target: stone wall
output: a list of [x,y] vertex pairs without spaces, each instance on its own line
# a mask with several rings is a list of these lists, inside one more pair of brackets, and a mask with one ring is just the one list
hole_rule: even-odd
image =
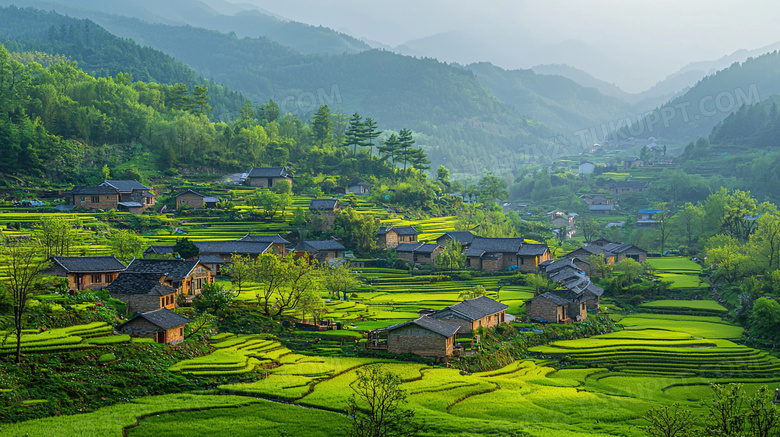
[[390,248],[394,248],[398,246],[399,242],[398,235],[395,231],[390,231],[385,234],[378,237],[380,247],[381,246],[385,246]]
[[458,316],[448,309],[445,309],[439,312],[438,312],[433,315],[429,316],[441,321],[448,323],[454,324],[460,326],[458,333],[460,335],[464,335],[471,334],[474,328],[476,328],[476,323],[468,320],[463,319],[462,317]]
[[187,193],[183,194],[176,197],[176,208],[180,209],[183,204],[188,206],[194,209],[199,209],[204,207],[203,197],[193,193]]
[[397,255],[398,259],[401,259],[411,263],[415,261],[413,252],[398,252]]
[[448,356],[452,355],[453,337],[446,337],[416,326],[417,325],[410,325],[405,327],[393,330],[388,333],[388,352],[398,354],[407,353],[411,353],[422,356],[439,357]]
[[95,209],[102,209],[106,210],[111,209],[116,209],[119,201],[119,193],[115,194],[87,195],[72,195],[72,204],[76,207]]
[[[158,342],[159,337],[158,333],[163,332],[163,330],[155,325],[142,318],[138,318],[124,325],[120,330],[121,334],[126,334],[136,338],[150,338]],[[165,331],[165,343],[172,344],[176,344],[180,342],[184,339],[184,325]]]
[[289,182],[291,187],[292,187],[293,182],[292,178],[274,177],[270,178],[264,177],[248,177],[247,180],[247,184],[252,187],[267,188],[271,188],[279,182],[285,180]]
[[145,294],[125,294],[111,293],[111,297],[122,301],[127,305],[129,313],[152,311],[164,307],[170,309],[176,308],[176,301],[174,293],[164,296]]
[[531,319],[540,318],[550,322],[558,322],[565,317],[563,307],[556,304],[544,298],[536,298],[526,303],[526,316]]

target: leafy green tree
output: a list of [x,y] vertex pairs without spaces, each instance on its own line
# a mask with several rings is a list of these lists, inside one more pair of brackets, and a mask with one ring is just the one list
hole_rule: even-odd
[[315,141],[319,142],[320,147],[323,147],[325,142],[330,138],[332,125],[330,108],[326,105],[321,105],[316,112],[312,124],[312,130]]
[[126,262],[131,260],[134,258],[140,258],[146,246],[145,240],[134,232],[126,230],[112,230],[106,237],[108,245],[110,246],[114,255],[121,260]]
[[464,290],[460,292],[458,298],[461,299],[472,299],[487,295],[487,290],[482,285],[478,285],[470,289]]
[[654,214],[653,218],[656,220],[660,244],[660,250],[662,254],[664,254],[667,241],[671,233],[673,228],[670,223],[670,216],[667,208],[667,204],[664,202],[656,205],[656,209],[662,212]]
[[71,248],[76,242],[78,234],[75,228],[79,226],[80,222],[77,218],[74,223],[62,216],[56,215],[51,215],[42,218],[40,222],[41,228],[39,235],[39,239],[42,245],[45,249],[45,254],[47,258],[54,256],[66,256],[70,254]]
[[770,271],[780,268],[780,214],[775,213],[763,214],[757,220],[757,224],[756,231],[750,235],[749,246],[753,248],[756,253],[754,260],[761,262],[762,266]]
[[294,227],[299,228],[303,228],[306,224],[306,216],[304,211],[301,207],[297,207],[294,211],[291,223]]
[[551,286],[551,281],[547,277],[537,274],[528,274],[526,277],[526,282],[534,288],[535,293],[540,294],[544,292],[549,291]]
[[291,193],[292,189],[292,186],[289,181],[283,180],[278,182],[270,189],[270,190],[276,194],[287,194]]
[[353,290],[360,285],[360,281],[351,269],[347,266],[343,264],[337,267],[324,267],[324,271],[322,277],[322,283],[325,289],[329,291],[334,298],[339,299],[343,297],[346,301],[349,291]]
[[200,85],[195,85],[192,94],[192,104],[193,108],[197,113],[202,115],[206,115],[210,114],[213,109],[209,104],[208,87],[198,86]]
[[314,322],[318,323],[325,309],[325,303],[320,295],[316,291],[310,290],[306,290],[299,301],[298,308],[301,312],[301,318],[305,323],[306,319],[306,315],[309,314],[314,318]]
[[12,309],[12,326],[16,341],[16,353],[15,360],[18,364],[21,359],[21,341],[29,302],[32,295],[35,291],[42,288],[43,272],[49,265],[48,259],[41,257],[42,248],[38,242],[18,241],[4,241],[0,249],[0,265],[4,273],[0,278],[0,286],[3,292],[10,298]]
[[598,234],[599,229],[596,221],[591,218],[587,217],[581,217],[578,223],[578,226],[581,232],[586,243],[591,243],[595,238]]
[[753,305],[751,326],[753,326],[759,330],[765,332],[768,336],[773,337],[780,336],[780,304],[775,300],[766,297],[762,297],[755,300]]
[[223,318],[230,312],[234,296],[230,291],[224,289],[224,285],[213,283],[204,283],[200,294],[193,299],[193,306],[198,313],[209,313],[219,318]]
[[377,245],[376,234],[379,228],[379,223],[372,215],[362,214],[350,207],[339,211],[335,217],[334,222],[334,232],[341,238],[344,245],[359,254],[363,255],[367,255],[376,250]]
[[671,407],[667,406],[655,407],[649,409],[645,414],[644,419],[650,423],[650,425],[641,427],[649,436],[656,437],[686,437],[691,435],[691,431],[696,423],[690,410],[681,409],[679,403],[674,403]]
[[624,290],[625,289],[631,289],[636,280],[639,279],[644,272],[643,266],[635,260],[628,258],[626,258],[614,264],[613,271],[620,273]]
[[320,288],[320,279],[317,270],[317,262],[311,263],[304,257],[294,258],[292,254],[282,257],[269,253],[259,255],[255,263],[256,277],[261,289],[257,293],[257,301],[262,312],[269,317],[276,317],[287,311],[294,311],[297,307],[300,300],[307,290],[316,290]]
[[702,223],[704,219],[704,209],[700,206],[688,202],[681,208],[677,212],[669,221],[674,233],[680,236],[689,248],[694,247],[702,233]]
[[401,378],[392,372],[386,371],[380,365],[374,364],[357,370],[357,381],[350,386],[354,392],[347,402],[347,414],[350,419],[351,427],[345,430],[345,434],[350,437],[413,437],[419,435],[424,429],[424,423],[417,420],[414,411],[403,407],[408,403],[406,391],[401,388]]
[[228,273],[231,278],[231,282],[236,292],[235,296],[239,297],[245,287],[248,283],[257,281],[257,269],[254,261],[249,256],[234,254],[231,258],[231,262],[228,268]]
[[507,188],[505,180],[490,173],[481,179],[478,186],[481,200],[484,202],[490,203],[494,201],[502,201],[507,199]]
[[110,179],[110,170],[107,164],[104,164],[103,168],[102,169],[103,179],[106,180]]
[[724,279],[730,284],[735,283],[741,279],[750,275],[753,270],[755,265],[752,259],[746,252],[746,248],[737,238],[727,235],[716,235],[708,240],[706,245],[707,251],[707,257],[710,262],[718,267],[717,276]]
[[466,256],[463,252],[461,243],[454,239],[450,239],[445,245],[443,249],[435,259],[435,266],[439,269],[451,271],[457,269],[461,269],[465,266]]
[[589,273],[590,275],[597,274],[601,275],[602,278],[605,278],[607,273],[611,272],[611,267],[605,260],[604,256],[592,254],[590,255],[588,260],[590,272]]
[[192,241],[185,237],[186,238],[179,238],[173,248],[174,252],[178,254],[183,259],[191,259],[197,257],[200,253],[200,251],[196,245]]
[[281,115],[281,110],[279,106],[276,102],[272,100],[268,100],[268,102],[260,107],[261,118],[269,122],[273,122],[279,119]]

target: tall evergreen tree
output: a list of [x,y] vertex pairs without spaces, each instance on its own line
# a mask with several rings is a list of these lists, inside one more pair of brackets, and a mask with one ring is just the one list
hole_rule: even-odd
[[366,144],[366,129],[361,116],[356,112],[349,120],[349,124],[346,133],[344,144],[345,147],[353,146],[353,155],[356,156],[358,147],[364,147]]
[[385,161],[390,160],[394,168],[396,163],[396,158],[400,143],[397,136],[394,132],[389,138],[385,140],[378,146],[378,150],[381,155],[381,160]]
[[380,136],[381,132],[378,128],[376,121],[369,117],[366,117],[364,124],[363,122],[365,139],[369,148],[369,157],[370,159],[373,155],[374,140]]
[[399,138],[398,136],[399,144],[397,154],[397,159],[403,161],[404,165],[402,170],[406,171],[408,162],[413,158],[415,151],[412,147],[416,141],[413,138],[412,131],[408,129],[404,128],[399,133]]
[[312,124],[312,129],[315,141],[319,142],[320,147],[323,147],[325,141],[327,140],[331,133],[331,129],[332,125],[330,108],[326,105],[321,105],[315,114]]

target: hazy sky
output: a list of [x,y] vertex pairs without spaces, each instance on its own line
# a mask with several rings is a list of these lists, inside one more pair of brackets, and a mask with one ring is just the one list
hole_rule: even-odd
[[[542,45],[571,40],[583,41],[607,57],[622,61],[625,70],[605,79],[616,83],[628,91],[636,92],[646,88],[690,62],[716,59],[740,49],[754,49],[780,41],[780,26],[776,23],[780,13],[780,2],[765,0],[592,0],[585,1],[563,0],[526,1],[522,0],[283,0],[230,0],[234,2],[251,3],[290,19],[314,25],[322,25],[392,46],[443,32],[462,30],[479,35],[496,38],[496,44],[510,44],[521,35],[527,35]],[[536,63],[534,59],[502,60],[507,68],[529,67]]]

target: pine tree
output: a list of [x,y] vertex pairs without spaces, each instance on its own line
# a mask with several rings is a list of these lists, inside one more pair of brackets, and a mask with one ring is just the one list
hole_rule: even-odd
[[378,146],[378,150],[381,155],[381,160],[386,161],[389,159],[392,163],[394,168],[396,163],[396,158],[399,146],[399,141],[397,136],[394,132],[390,137],[382,142],[380,146]]
[[366,132],[364,123],[362,122],[362,118],[356,111],[350,119],[345,138],[344,145],[346,147],[353,146],[353,155],[356,156],[358,147],[365,147],[366,143]]
[[403,160],[404,165],[403,167],[404,173],[407,168],[407,164],[411,159],[415,153],[415,151],[412,147],[416,141],[413,138],[411,130],[404,128],[399,133],[399,138],[398,136],[399,143],[397,155],[397,160]]
[[377,123],[371,117],[367,117],[363,125],[365,132],[365,139],[368,143],[367,145],[369,148],[369,157],[370,159],[373,155],[374,140],[379,137],[382,133],[378,129]]
[[324,143],[329,137],[331,133],[331,129],[332,125],[330,108],[326,105],[320,106],[315,114],[312,124],[312,128],[315,140],[319,142],[320,147],[323,147]]

